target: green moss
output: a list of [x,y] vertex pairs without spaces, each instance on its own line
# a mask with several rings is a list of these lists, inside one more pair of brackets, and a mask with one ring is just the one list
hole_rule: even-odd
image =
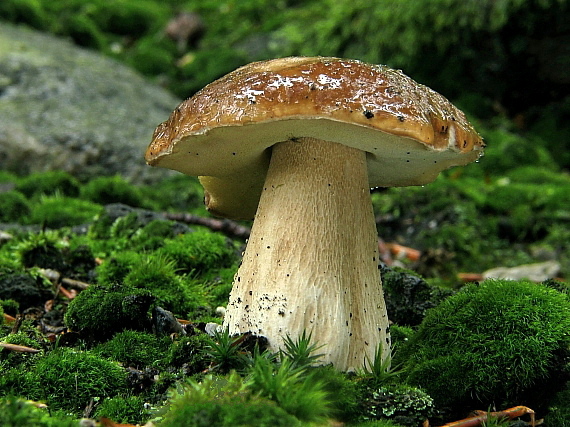
[[141,207],[144,203],[139,190],[128,182],[123,178],[119,176],[113,176],[109,177],[103,176],[92,179],[88,183],[81,187],[81,197],[95,203],[104,205],[112,203],[122,203],[134,207]]
[[29,402],[15,397],[0,398],[0,425],[7,427],[19,427],[23,426],[38,427],[75,427],[79,425],[77,420],[64,416],[54,417],[56,416],[50,416],[50,412],[46,409],[37,407],[33,402]]
[[116,334],[110,340],[96,346],[93,350],[94,353],[106,358],[117,361],[124,365],[140,369],[147,367],[156,366],[160,365],[165,356],[168,352],[171,342],[170,337],[158,337],[150,333],[128,330]]
[[260,397],[252,393],[242,379],[237,374],[233,373],[225,377],[214,377],[209,375],[200,383],[191,380],[183,387],[172,394],[168,402],[167,411],[159,425],[163,427],[194,427],[225,426],[229,427],[254,424],[258,426],[300,426],[301,424],[297,419],[268,399]]
[[0,193],[0,204],[3,208],[0,211],[0,222],[19,222],[30,213],[30,205],[25,196],[20,191],[7,191],[9,192]]
[[570,345],[567,331],[570,326],[570,303],[564,294],[531,282],[490,280],[480,284],[469,285],[434,308],[430,310],[414,336],[400,350],[399,358],[404,361],[409,383],[423,387],[440,405],[458,406],[474,400],[474,405],[487,405],[490,401],[514,403],[531,398],[535,386],[540,383],[542,387],[559,374],[563,368],[557,358]]
[[102,206],[93,203],[85,200],[59,196],[47,196],[41,198],[37,204],[32,205],[30,214],[24,221],[28,224],[41,224],[49,228],[55,228],[68,227],[85,224],[93,221],[95,217],[103,211]]
[[181,316],[185,316],[199,307],[207,303],[203,295],[198,286],[192,286],[193,282],[182,276],[176,274],[175,263],[169,260],[160,254],[143,256],[138,264],[134,265],[124,279],[125,284],[136,287],[149,290],[156,297],[158,305]]
[[14,318],[19,311],[19,303],[16,301],[12,299],[3,299],[5,300],[0,300],[0,309],[2,309],[4,313],[5,313],[12,316]]
[[331,414],[334,419],[345,422],[353,421],[358,419],[360,411],[360,403],[361,397],[360,388],[355,378],[348,374],[341,372],[330,366],[322,366],[311,369],[311,375],[314,380],[323,384],[324,389],[330,400]]
[[180,337],[173,342],[166,357],[165,361],[167,365],[179,368],[184,366],[186,370],[190,375],[204,371],[210,365],[211,359],[206,351],[210,342],[211,338],[205,334],[198,335],[186,336]]
[[21,310],[25,310],[31,307],[43,306],[45,301],[53,298],[53,291],[45,285],[43,281],[39,280],[28,272],[22,269],[4,269],[0,268],[0,298],[13,300],[17,302]]
[[217,270],[231,266],[237,260],[236,249],[229,240],[222,235],[218,233],[211,232],[207,230],[202,230],[180,235],[164,243],[164,245],[158,252],[163,255],[174,261],[178,271],[187,273],[202,274],[209,270]]
[[116,333],[127,329],[142,331],[149,330],[150,326],[149,310],[155,299],[149,291],[128,286],[114,285],[105,286],[101,285],[92,285],[71,301],[64,318],[66,326],[74,331],[81,333],[86,338],[96,341],[103,341],[110,338]]
[[303,422],[322,422],[331,416],[333,411],[331,401],[323,381],[319,381],[306,367],[296,367],[290,358],[283,358],[279,365],[275,365],[266,355],[255,355],[251,368],[250,378],[251,382],[251,390],[274,401],[280,407]]
[[19,396],[36,399],[39,390],[37,378],[34,372],[29,369],[23,369],[19,366],[15,367],[4,366],[4,363],[0,363],[0,397],[13,396]]
[[125,278],[133,268],[135,266],[140,263],[142,259],[142,255],[133,251],[125,251],[117,253],[113,256],[105,260],[106,261],[96,268],[98,283],[105,285],[110,285],[124,281]]
[[[0,349],[0,360],[4,368],[7,369],[11,367],[17,367],[22,368],[29,367],[35,363],[40,358],[41,358],[44,352],[37,353],[17,352],[4,349]],[[11,344],[20,345],[39,350],[43,350],[41,343],[27,335],[25,332],[19,331],[20,332],[10,334],[4,337],[0,338],[0,341]]]
[[65,254],[68,244],[57,232],[48,232],[33,234],[28,234],[25,238],[20,241],[16,247],[16,253],[23,267],[28,268],[32,267],[49,268],[63,272],[66,263]]
[[172,210],[182,212],[191,212],[197,214],[205,214],[205,210],[203,200],[204,196],[203,192],[203,188],[196,177],[190,177],[182,174],[178,174],[164,179],[155,185],[151,186],[142,187],[141,190],[148,202],[153,204],[153,209],[158,210]]
[[97,419],[104,417],[112,420],[117,423],[144,424],[151,414],[145,405],[145,401],[139,396],[120,396],[104,399],[98,406],[93,417]]
[[69,197],[75,197],[79,195],[80,184],[75,178],[66,172],[59,170],[53,170],[44,172],[31,174],[24,178],[22,178],[15,188],[29,198],[41,195],[53,195],[58,194]]
[[390,332],[392,347],[396,349],[403,345],[412,338],[415,332],[413,328],[405,326],[401,326],[396,324],[390,325]]
[[81,352],[68,348],[60,348],[52,352],[36,364],[34,372],[37,377],[39,389],[37,398],[45,401],[52,408],[70,410],[77,414],[81,413],[92,398],[102,398],[115,396],[126,391],[126,371],[116,363],[106,360],[88,352]]

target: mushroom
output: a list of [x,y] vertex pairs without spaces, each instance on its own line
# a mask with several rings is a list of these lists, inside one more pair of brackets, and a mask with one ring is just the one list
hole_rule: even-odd
[[224,321],[231,334],[250,332],[267,337],[271,350],[282,348],[284,337],[297,338],[306,330],[321,344],[322,363],[331,363],[339,370],[359,369],[372,358],[381,344],[385,356],[390,348],[389,326],[378,267],[377,231],[370,196],[370,187],[422,185],[433,181],[442,170],[457,165],[464,165],[481,157],[484,143],[462,113],[441,95],[388,67],[329,57],[292,57],[253,63],[240,68],[210,84],[178,106],[168,120],[158,126],[146,154],[146,163],[198,176],[205,190],[205,203],[212,214],[235,219],[255,219],[241,265],[235,277]]

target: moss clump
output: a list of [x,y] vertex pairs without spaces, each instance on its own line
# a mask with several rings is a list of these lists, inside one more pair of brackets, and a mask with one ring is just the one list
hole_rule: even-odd
[[60,348],[52,352],[36,364],[34,371],[37,378],[38,386],[36,398],[44,400],[51,408],[69,410],[78,413],[83,410],[92,398],[103,398],[115,396],[126,392],[126,371],[116,363],[107,360],[88,352],[82,352],[67,348]]
[[570,327],[570,302],[564,294],[541,285],[524,281],[489,280],[481,284],[469,285],[434,308],[430,310],[409,343],[401,348],[399,355],[404,362],[408,382],[422,387],[441,405],[458,407],[463,404],[486,405],[495,402],[500,405],[532,400],[533,390],[541,380],[542,388],[563,370],[558,359],[568,348],[570,341],[567,331]]
[[25,196],[20,191],[7,191],[9,192],[0,193],[0,205],[2,208],[0,211],[0,222],[19,222],[30,213],[30,205]]
[[167,411],[159,425],[163,427],[207,427],[211,426],[230,427],[251,424],[254,419],[256,426],[301,426],[300,421],[270,400],[259,396],[251,392],[240,376],[234,372],[225,377],[216,377],[209,375],[200,383],[191,380],[177,391],[172,394],[168,402]]
[[[7,369],[11,367],[28,367],[32,365],[43,355],[43,351],[38,353],[16,352],[4,349],[0,349],[0,359],[3,369]],[[1,342],[24,346],[38,350],[43,350],[42,345],[37,340],[30,337],[24,332],[20,331],[19,332],[7,335],[7,336],[0,338]],[[0,317],[1,315],[1,309],[0,311]]]
[[165,363],[169,366],[177,368],[183,368],[189,374],[193,374],[201,372],[207,368],[211,362],[211,358],[207,353],[208,346],[212,339],[207,334],[198,334],[200,335],[184,336],[176,339],[172,344],[166,357]]
[[217,270],[231,266],[237,260],[236,249],[223,235],[205,230],[201,230],[196,232],[179,235],[165,243],[165,244],[158,252],[175,261],[176,267],[180,272],[200,274],[210,270]]
[[53,269],[63,273],[66,266],[65,253],[68,244],[59,235],[54,232],[43,232],[36,234],[30,234],[19,243],[16,247],[16,252],[23,267],[27,268],[36,267]]
[[24,426],[43,427],[74,427],[78,426],[78,421],[65,416],[57,417],[52,417],[47,410],[39,407],[32,402],[26,401],[22,399],[14,397],[0,398],[0,424],[4,427],[20,427]]
[[80,193],[82,198],[98,204],[104,205],[114,203],[120,203],[134,207],[141,207],[144,203],[140,191],[120,176],[107,177],[103,176],[94,178],[82,187]]
[[45,301],[53,298],[53,292],[47,288],[28,272],[20,269],[5,269],[0,266],[0,299],[7,300],[12,300],[17,302],[20,310],[24,310],[32,307],[43,306]]
[[150,330],[150,320],[149,311],[154,302],[154,298],[149,291],[128,286],[115,285],[110,286],[96,285],[91,286],[72,300],[65,315],[64,320],[68,328],[79,333],[88,339],[96,341],[103,341],[110,338],[116,333],[128,329],[141,331]]
[[145,406],[145,401],[140,396],[130,396],[126,397],[119,396],[105,399],[97,408],[93,417],[97,419],[105,417],[119,423],[139,424],[140,425],[144,424],[150,415],[150,411]]
[[163,256],[149,255],[143,255],[138,263],[132,266],[129,272],[124,279],[124,283],[130,286],[148,290],[156,296],[158,305],[166,309],[181,314],[192,308],[188,303],[191,296],[183,286],[182,278],[176,274],[175,264]]
[[171,342],[169,337],[159,337],[149,333],[137,331],[127,330],[114,335],[112,339],[97,346],[93,349],[94,353],[106,358],[121,362],[124,366],[128,366],[140,369],[147,367],[161,365],[163,360],[168,352]]
[[141,262],[142,255],[133,251],[121,251],[106,260],[99,266],[96,269],[98,283],[102,285],[111,285],[117,283],[123,282],[126,276],[127,276],[134,266]]
[[31,174],[24,178],[17,184],[16,189],[25,195],[29,198],[41,195],[53,195],[58,194],[62,196],[73,197],[78,197],[80,185],[78,181],[68,173],[61,170],[53,170],[44,172]]
[[132,251],[123,251],[110,258],[97,269],[98,275],[98,282],[103,285],[111,285],[115,283],[123,283],[127,286],[148,290],[156,299],[156,303],[162,307],[179,315],[184,316],[207,304],[201,287],[187,276],[178,274],[175,263],[158,252],[147,255]]
[[102,207],[89,201],[60,196],[47,196],[41,198],[37,204],[32,205],[31,212],[25,220],[26,224],[40,224],[50,228],[55,228],[68,227],[85,224],[93,221],[93,219],[103,211]]

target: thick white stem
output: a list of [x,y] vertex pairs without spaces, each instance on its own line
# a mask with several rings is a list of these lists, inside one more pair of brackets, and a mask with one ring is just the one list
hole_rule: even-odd
[[368,186],[365,153],[340,144],[308,138],[302,138],[283,142],[274,146],[270,165],[249,241],[231,293],[224,323],[232,334],[249,332],[267,337],[272,351],[283,347],[283,337],[288,335],[295,340],[303,331],[312,332],[313,340],[324,346],[317,351],[324,354],[321,363],[332,363],[338,370],[349,370],[362,367],[367,356],[372,361],[376,348],[381,342],[386,355],[389,350],[388,322],[379,273],[377,235]]

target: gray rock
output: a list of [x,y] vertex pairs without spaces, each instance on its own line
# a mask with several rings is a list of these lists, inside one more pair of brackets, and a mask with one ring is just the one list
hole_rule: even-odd
[[150,83],[134,71],[105,56],[75,46],[68,41],[22,27],[0,22],[0,168],[20,174],[53,169],[63,169],[80,178],[119,174],[132,181],[151,182],[169,172],[147,166],[143,158],[144,152],[151,139],[154,128],[165,119],[180,101],[158,86]]
[[551,260],[539,263],[527,264],[509,268],[505,267],[499,267],[488,270],[483,273],[483,279],[489,279],[494,278],[498,279],[519,280],[527,279],[536,282],[540,282],[554,278],[560,273],[561,266],[559,262]]

